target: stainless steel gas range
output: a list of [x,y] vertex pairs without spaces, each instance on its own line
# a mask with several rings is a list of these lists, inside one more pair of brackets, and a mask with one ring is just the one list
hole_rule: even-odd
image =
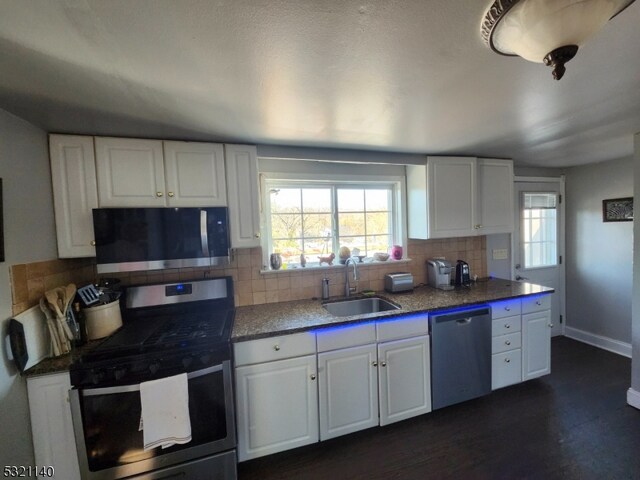
[[[187,478],[191,480],[236,479],[236,443],[233,404],[230,336],[234,317],[233,284],[229,277],[183,283],[148,285],[128,288],[125,297],[124,326],[117,332],[71,366],[71,396],[73,421],[82,478],[86,480]],[[188,414],[191,430],[191,439],[188,443],[144,450],[140,385],[145,382],[182,374],[187,374]]]

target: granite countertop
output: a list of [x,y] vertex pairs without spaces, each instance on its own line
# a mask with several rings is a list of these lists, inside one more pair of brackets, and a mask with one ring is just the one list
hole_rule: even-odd
[[[236,342],[305,331],[313,329],[337,325],[370,321],[374,319],[391,318],[411,313],[428,312],[478,304],[483,304],[488,302],[545,293],[553,293],[554,289],[534,284],[518,282],[496,278],[480,280],[467,287],[457,287],[453,290],[445,291],[426,286],[417,287],[412,292],[395,294],[384,292],[374,295],[390,301],[402,307],[398,310],[344,317],[335,317],[323,308],[321,300],[305,300],[237,307],[231,341]],[[345,300],[345,298],[331,298],[328,302]],[[366,298],[361,295],[354,295],[349,299]]]
[[[231,341],[236,342],[305,331],[313,329],[344,324],[364,322],[376,319],[391,318],[412,313],[429,312],[440,310],[544,293],[552,293],[554,289],[532,284],[499,279],[477,281],[469,287],[458,287],[450,291],[444,291],[425,286],[416,287],[412,292],[394,294],[386,292],[376,293],[376,297],[384,298],[402,307],[398,310],[346,317],[336,317],[327,312],[322,306],[322,300],[303,300],[241,307],[237,307]],[[25,377],[67,371],[74,360],[101,343],[105,339],[100,339],[88,343],[60,357],[46,359],[24,372]],[[342,297],[332,297],[329,302],[346,300]],[[361,295],[353,295],[350,299],[367,298]]]

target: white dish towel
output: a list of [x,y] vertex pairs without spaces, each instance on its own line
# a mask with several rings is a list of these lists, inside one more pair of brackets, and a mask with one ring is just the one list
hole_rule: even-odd
[[166,448],[176,444],[183,444],[191,441],[191,427],[188,402],[189,398],[187,373],[174,376],[140,383],[140,394],[142,411],[141,426],[143,430],[144,450],[146,451],[160,446]]

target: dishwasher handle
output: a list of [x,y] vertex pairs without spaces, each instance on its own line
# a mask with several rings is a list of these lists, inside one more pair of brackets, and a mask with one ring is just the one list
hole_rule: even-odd
[[432,324],[436,324],[455,321],[461,324],[469,324],[473,317],[488,315],[490,316],[490,309],[488,306],[484,307],[463,310],[449,313],[437,314],[431,316],[431,320]]

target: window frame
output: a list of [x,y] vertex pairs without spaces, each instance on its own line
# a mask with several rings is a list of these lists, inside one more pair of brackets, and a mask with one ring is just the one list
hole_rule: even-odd
[[[337,255],[336,247],[339,230],[337,204],[337,188],[351,188],[355,189],[370,188],[391,188],[390,206],[391,244],[407,246],[405,204],[404,206],[405,178],[400,176],[360,175],[336,175],[312,173],[306,174],[296,174],[271,172],[260,174],[260,180],[262,193],[263,217],[263,227],[262,242],[263,270],[269,270],[269,257],[273,243],[272,235],[270,191],[274,188],[332,188],[332,244],[333,252]],[[403,258],[407,258],[407,249],[403,248]],[[299,267],[299,262],[292,265]],[[314,264],[309,268],[316,268]]]

